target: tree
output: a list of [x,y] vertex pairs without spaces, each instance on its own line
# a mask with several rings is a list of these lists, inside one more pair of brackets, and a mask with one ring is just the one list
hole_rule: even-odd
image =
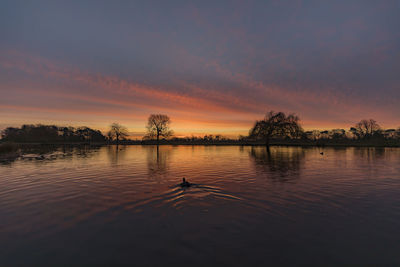
[[387,130],[383,131],[383,134],[386,139],[394,139],[396,135],[396,129],[385,129]]
[[272,137],[282,137],[295,138],[299,137],[303,130],[299,124],[299,117],[294,114],[290,114],[287,116],[282,112],[277,112],[271,111],[266,114],[265,119],[256,122],[252,129],[250,131],[250,137],[263,139],[268,147],[271,136]]
[[117,123],[114,123],[110,125],[110,130],[107,135],[112,138],[116,140],[117,144],[120,142],[118,141],[128,136],[128,132],[127,128]]
[[364,119],[359,122],[353,127],[350,130],[353,134],[359,138],[367,138],[371,137],[375,134],[380,131],[380,127],[375,120],[371,119],[367,120]]
[[100,131],[89,128],[85,126],[79,127],[76,129],[72,127],[59,127],[52,125],[43,125],[39,124],[37,125],[22,125],[21,128],[14,128],[10,127],[5,129],[2,133],[3,139],[8,141],[17,142],[30,142],[45,143],[78,142],[85,142],[90,141],[99,142],[103,142],[105,138]]
[[321,131],[319,130],[313,130],[312,132],[312,136],[314,141],[321,138]]
[[113,133],[112,135],[111,131],[108,131],[106,135],[106,138],[108,142],[111,142],[113,138]]
[[85,126],[81,126],[83,127],[78,127],[78,128],[75,132],[80,141],[91,142],[103,142],[105,141],[105,137],[99,130],[95,130]]
[[170,119],[167,115],[159,114],[151,114],[148,119],[148,123],[146,127],[148,132],[146,137],[152,138],[156,137],[157,143],[159,142],[159,138],[162,137],[168,137],[172,135],[173,131],[169,129],[169,127],[171,123]]
[[327,139],[329,136],[329,131],[327,130],[322,131],[320,132],[321,138],[322,139]]
[[58,129],[58,133],[60,137],[61,135],[64,142],[70,141],[74,141],[75,134],[75,128],[71,127],[67,127],[63,126],[65,127],[59,127]]
[[360,134],[356,128],[355,127],[351,127],[349,131],[350,131],[353,136],[353,139],[359,139],[361,138]]
[[346,131],[343,129],[333,129],[332,131],[331,129],[330,135],[331,139],[342,139],[346,137]]

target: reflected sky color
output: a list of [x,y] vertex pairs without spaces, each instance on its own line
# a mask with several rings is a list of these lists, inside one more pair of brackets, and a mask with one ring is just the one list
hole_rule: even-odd
[[3,1],[0,11],[0,98],[1,129],[6,126],[27,123],[56,123],[62,125],[83,125],[106,130],[109,124],[116,121],[127,126],[133,136],[141,136],[145,130],[146,119],[150,113],[166,113],[173,121],[172,127],[178,135],[218,133],[230,136],[247,133],[254,121],[270,110],[295,112],[301,117],[304,128],[348,128],[362,118],[375,118],[384,128],[400,127],[400,60],[399,1],[217,1],[203,1],[195,3],[186,1],[158,1],[128,2],[90,1],[75,3],[48,1],[23,2],[17,1]]
[[[93,146],[32,146],[23,150],[25,156],[8,161],[0,161],[0,258],[3,266],[51,263],[55,266],[100,264],[114,265],[122,263],[141,266],[238,266],[295,265],[302,264],[324,266],[330,263],[363,266],[367,264],[398,266],[400,262],[398,230],[400,226],[400,148],[359,148],[281,147],[219,146]],[[182,177],[186,177],[194,185],[188,188],[179,187]],[[40,153],[44,158],[36,159]]]

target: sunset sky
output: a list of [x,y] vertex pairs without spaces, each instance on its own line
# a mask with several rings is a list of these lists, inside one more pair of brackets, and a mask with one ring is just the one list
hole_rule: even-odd
[[168,114],[172,121],[172,128],[177,135],[223,134],[230,137],[248,133],[249,128],[269,110],[293,112],[300,116],[304,129],[348,128],[363,118],[372,118],[385,128],[400,127],[400,1],[191,1],[13,1],[1,1],[0,19],[0,130],[8,126],[37,123],[78,126],[84,125],[105,131],[112,122],[118,122],[126,126],[135,138],[143,135],[147,118],[152,113]]

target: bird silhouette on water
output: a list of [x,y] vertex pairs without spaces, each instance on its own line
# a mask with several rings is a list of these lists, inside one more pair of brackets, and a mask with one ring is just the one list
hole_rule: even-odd
[[192,184],[185,180],[187,179],[183,178],[182,179],[182,183],[179,185],[183,188],[186,187],[190,187]]

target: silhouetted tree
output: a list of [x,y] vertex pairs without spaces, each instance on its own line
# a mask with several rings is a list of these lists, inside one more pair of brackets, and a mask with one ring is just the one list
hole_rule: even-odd
[[106,137],[109,142],[112,141],[113,137],[113,133],[112,135],[111,131],[108,131],[106,135]]
[[351,127],[349,131],[351,131],[349,132],[353,135],[353,139],[360,139],[361,137],[360,133],[358,131],[355,127]]
[[396,136],[396,129],[386,129],[388,130],[384,130],[383,133],[384,137],[387,139],[394,139]]
[[214,140],[214,136],[210,134],[211,135],[204,135],[203,140],[206,141],[213,141]]
[[307,138],[315,141],[321,138],[321,132],[318,130],[313,130],[305,132],[305,134]]
[[72,127],[59,127],[52,125],[43,125],[39,124],[37,125],[23,125],[19,128],[8,127],[2,132],[2,136],[5,141],[20,142],[33,142],[46,143],[69,142],[85,142],[90,141],[103,142],[105,138],[100,131],[89,128],[84,126],[76,129]]
[[62,136],[64,142],[70,141],[74,141],[75,137],[75,128],[71,127],[59,127],[58,130],[60,136]]
[[271,137],[284,137],[295,138],[299,137],[303,130],[299,124],[299,117],[293,114],[289,114],[287,117],[284,112],[279,112],[269,111],[263,120],[257,121],[253,127],[250,131],[249,136],[255,138],[259,138],[265,140],[266,145],[268,146]]
[[83,126],[84,127],[79,127],[76,131],[77,134],[80,141],[91,142],[101,142],[105,141],[105,138],[99,130],[94,130],[90,128]]
[[248,137],[243,135],[239,135],[238,138],[239,141],[245,141],[249,138]]
[[359,138],[368,138],[380,131],[380,127],[375,120],[371,119],[367,120],[363,119],[365,120],[362,120],[349,130]]
[[2,131],[2,139],[8,141],[14,141],[18,140],[22,132],[21,129],[12,127],[8,127]]
[[343,129],[333,129],[331,132],[331,138],[334,139],[342,139],[346,137],[346,131]]
[[320,138],[325,139],[327,139],[329,136],[329,131],[327,130],[323,130],[325,131],[321,131],[320,134]]
[[169,127],[171,123],[170,119],[167,115],[159,114],[151,114],[148,119],[148,123],[146,127],[147,129],[147,137],[150,138],[156,138],[158,144],[160,136],[161,137],[167,137],[172,136],[173,132]]
[[114,123],[110,125],[110,130],[107,135],[113,139],[116,140],[117,144],[118,144],[120,140],[126,138],[124,137],[128,136],[128,132],[127,128],[117,123]]
[[58,133],[58,127],[51,125],[42,125],[24,125],[20,128],[16,128],[10,127],[5,129],[2,134],[4,139],[9,141],[18,142],[55,142],[60,141],[60,137]]

